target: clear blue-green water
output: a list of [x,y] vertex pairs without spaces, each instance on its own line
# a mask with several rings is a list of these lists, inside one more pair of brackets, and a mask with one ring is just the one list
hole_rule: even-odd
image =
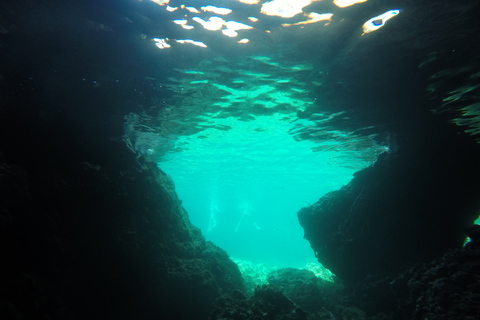
[[[233,129],[205,139],[194,137],[185,138],[176,143],[189,146],[181,152],[170,154],[167,161],[159,162],[160,168],[169,174],[175,182],[177,192],[193,223],[201,229],[206,238],[224,249],[233,257],[267,265],[299,267],[316,260],[308,242],[303,239],[303,230],[298,223],[296,214],[299,209],[314,203],[327,192],[339,189],[351,180],[355,171],[371,163],[358,159],[358,153],[353,151],[330,151],[312,152],[316,144],[310,141],[296,141],[287,131],[291,125],[273,117],[260,117],[256,120],[247,122],[238,121]],[[254,130],[260,127],[264,128],[261,132]]]

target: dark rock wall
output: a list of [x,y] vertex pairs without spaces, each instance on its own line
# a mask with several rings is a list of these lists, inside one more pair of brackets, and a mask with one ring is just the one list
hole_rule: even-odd
[[466,237],[465,229],[478,217],[480,185],[478,145],[447,127],[439,124],[429,125],[425,123],[415,139],[399,137],[389,152],[382,154],[373,166],[356,173],[354,179],[340,190],[329,193],[312,206],[302,209],[298,214],[299,220],[305,231],[305,238],[309,241],[319,261],[347,283],[355,283],[370,274],[394,272],[405,264],[426,261],[442,255],[450,249],[461,247]]
[[237,266],[230,260],[225,252],[206,241],[197,228],[192,226],[175,192],[173,182],[153,164],[142,161],[121,142],[105,141],[101,138],[94,139],[52,124],[47,128],[43,122],[28,122],[24,116],[17,116],[3,109],[1,121],[1,148],[0,179],[1,209],[1,247],[4,270],[1,276],[1,318],[101,319],[146,319],[166,317],[170,319],[201,319],[206,317],[212,300],[218,296],[244,286]]
[[[400,6],[402,15],[395,27],[383,34],[371,38],[361,37],[342,50],[331,64],[331,74],[335,74],[342,82],[354,84],[349,87],[332,91],[330,101],[338,104],[340,111],[350,104],[362,112],[353,112],[355,120],[384,129],[385,133],[378,141],[390,147],[390,151],[381,155],[373,166],[356,173],[353,180],[340,190],[329,193],[313,205],[300,211],[297,216],[319,261],[335,273],[346,286],[344,298],[370,315],[383,313],[390,319],[479,319],[480,313],[477,307],[480,284],[478,265],[479,258],[478,247],[466,250],[460,249],[466,238],[465,229],[472,225],[480,211],[480,149],[475,137],[468,137],[479,133],[473,125],[462,128],[462,116],[469,125],[478,113],[468,109],[478,106],[478,93],[449,98],[458,87],[476,89],[471,72],[478,70],[479,42],[474,40],[478,31],[478,2],[458,1],[405,1]],[[467,75],[459,77],[460,70],[468,70]]]
[[476,249],[459,250],[449,253],[442,258],[422,266],[408,282],[408,286],[414,297],[418,297],[415,301],[413,319],[461,319],[472,320],[480,317],[480,275],[480,250]]
[[403,268],[397,274],[372,275],[346,291],[344,296],[350,303],[365,311],[369,315],[383,315],[385,319],[462,319],[471,320],[480,318],[480,310],[478,302],[480,295],[480,251],[478,247],[457,249],[450,251],[441,257],[425,263],[420,263]]

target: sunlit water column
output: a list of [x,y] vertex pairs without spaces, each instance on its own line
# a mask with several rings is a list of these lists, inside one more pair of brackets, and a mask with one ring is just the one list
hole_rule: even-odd
[[[358,155],[354,152],[313,152],[312,148],[319,145],[309,141],[296,141],[287,131],[289,123],[283,123],[272,117],[258,117],[256,121],[231,123],[232,130],[219,132],[211,131],[208,139],[198,139],[193,136],[180,138],[177,143],[189,146],[182,151],[170,154],[167,161],[159,163],[160,168],[171,175],[176,185],[176,189],[193,223],[201,229],[206,238],[224,249],[232,256],[247,260],[282,266],[301,266],[316,259],[307,241],[303,239],[303,231],[297,220],[296,214],[300,208],[314,203],[327,192],[339,189],[351,180],[354,172],[364,167],[368,164],[357,159]],[[270,128],[261,132],[255,131],[259,127]]]

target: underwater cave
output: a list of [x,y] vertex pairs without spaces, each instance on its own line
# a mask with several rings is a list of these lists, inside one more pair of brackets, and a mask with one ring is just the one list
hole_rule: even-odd
[[0,234],[4,270],[0,284],[0,316],[5,319],[161,319],[250,320],[265,319],[326,320],[480,319],[480,169],[480,45],[478,41],[480,4],[476,1],[310,0],[194,0],[20,1],[0,3]]

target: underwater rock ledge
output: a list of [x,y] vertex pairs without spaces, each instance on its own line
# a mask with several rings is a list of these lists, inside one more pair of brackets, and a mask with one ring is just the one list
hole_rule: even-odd
[[[4,112],[1,119],[0,182],[1,209],[0,244],[5,268],[0,281],[1,302],[0,313],[4,319],[102,319],[203,319],[208,316],[212,300],[234,290],[244,290],[241,275],[236,264],[231,261],[225,251],[206,241],[198,229],[191,224],[176,194],[172,180],[154,164],[139,159],[121,142],[70,132],[67,126],[31,120]],[[12,132],[17,132],[15,140],[8,138]]]
[[[478,146],[470,139],[455,133],[450,135],[447,127],[431,127],[425,134],[419,133],[412,138],[399,142],[400,148],[394,151],[381,154],[376,162],[370,167],[356,173],[350,183],[339,190],[328,193],[312,206],[301,209],[298,213],[298,218],[308,240],[319,261],[347,284],[355,284],[373,274],[395,273],[407,264],[426,262],[439,257],[450,250],[460,248],[466,239],[465,230],[473,224],[478,215],[480,204],[478,199],[480,175],[478,169],[479,158]],[[443,131],[443,137],[436,132]]]

